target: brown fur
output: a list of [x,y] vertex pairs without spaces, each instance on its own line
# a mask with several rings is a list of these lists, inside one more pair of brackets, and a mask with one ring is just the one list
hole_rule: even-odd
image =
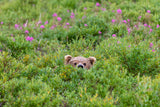
[[78,65],[80,65],[84,67],[82,68],[89,69],[93,66],[94,62],[95,64],[96,58],[95,57],[91,57],[87,58],[79,56],[77,57],[73,57],[70,55],[66,55],[65,58],[65,64],[69,64],[73,66],[74,67],[78,67]]

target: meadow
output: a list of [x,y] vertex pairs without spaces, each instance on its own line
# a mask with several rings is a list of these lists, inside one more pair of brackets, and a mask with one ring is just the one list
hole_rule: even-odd
[[[124,107],[129,106],[156,107],[160,106],[160,49],[160,2],[157,0],[1,0],[0,3],[0,106],[9,107],[50,107],[54,106],[61,107],[112,107],[117,106]],[[70,65],[64,65],[64,56],[68,54],[74,56],[81,56],[88,57],[93,56],[96,58],[96,62],[92,68],[88,70],[75,68]]]

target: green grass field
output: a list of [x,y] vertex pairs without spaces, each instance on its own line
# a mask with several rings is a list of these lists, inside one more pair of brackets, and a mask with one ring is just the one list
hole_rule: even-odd
[[[0,106],[9,107],[53,107],[57,106],[64,107],[110,107],[117,106],[124,107],[128,106],[141,107],[160,107],[160,101],[160,34],[160,4],[159,0],[0,0]],[[97,60],[93,67],[88,70],[75,68],[70,65],[64,65],[64,56],[68,54],[74,56],[82,56],[87,57],[94,56]]]

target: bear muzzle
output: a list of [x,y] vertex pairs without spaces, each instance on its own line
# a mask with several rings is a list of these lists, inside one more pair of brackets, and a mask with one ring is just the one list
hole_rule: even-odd
[[85,67],[81,64],[78,64],[77,67],[79,68],[83,68]]

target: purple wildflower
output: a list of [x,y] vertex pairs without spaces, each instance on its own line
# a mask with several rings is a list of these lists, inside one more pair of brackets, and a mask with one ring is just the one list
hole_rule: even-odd
[[118,9],[117,12],[118,14],[122,14],[122,10],[120,9]]
[[68,23],[66,23],[66,25],[71,25]]
[[44,25],[41,25],[40,28],[44,29],[45,28]]
[[116,34],[113,34],[112,37],[116,37]]
[[30,32],[27,30],[24,32],[27,34]]
[[122,21],[125,23],[127,23],[127,21],[125,20]]
[[60,21],[63,19],[61,17],[57,17],[57,20]]
[[97,33],[101,34],[103,32],[100,31]]
[[26,40],[29,41],[31,41],[35,38],[27,36]]
[[138,19],[141,19],[142,16],[139,16]]
[[155,52],[155,49],[153,49],[152,52]]
[[55,13],[51,16],[56,17],[57,17],[57,13]]
[[89,26],[86,24],[84,24],[84,26]]
[[149,10],[147,10],[147,13],[151,13],[151,11]]
[[144,24],[145,27],[147,27],[147,24]]
[[17,24],[15,24],[15,29],[18,29],[19,25]]
[[153,44],[151,41],[150,46],[152,49]]
[[96,5],[98,8],[100,5],[100,3],[97,2]]
[[44,25],[48,24],[48,22],[47,20],[44,24]]
[[113,23],[117,20],[114,19],[112,19],[112,23]]

